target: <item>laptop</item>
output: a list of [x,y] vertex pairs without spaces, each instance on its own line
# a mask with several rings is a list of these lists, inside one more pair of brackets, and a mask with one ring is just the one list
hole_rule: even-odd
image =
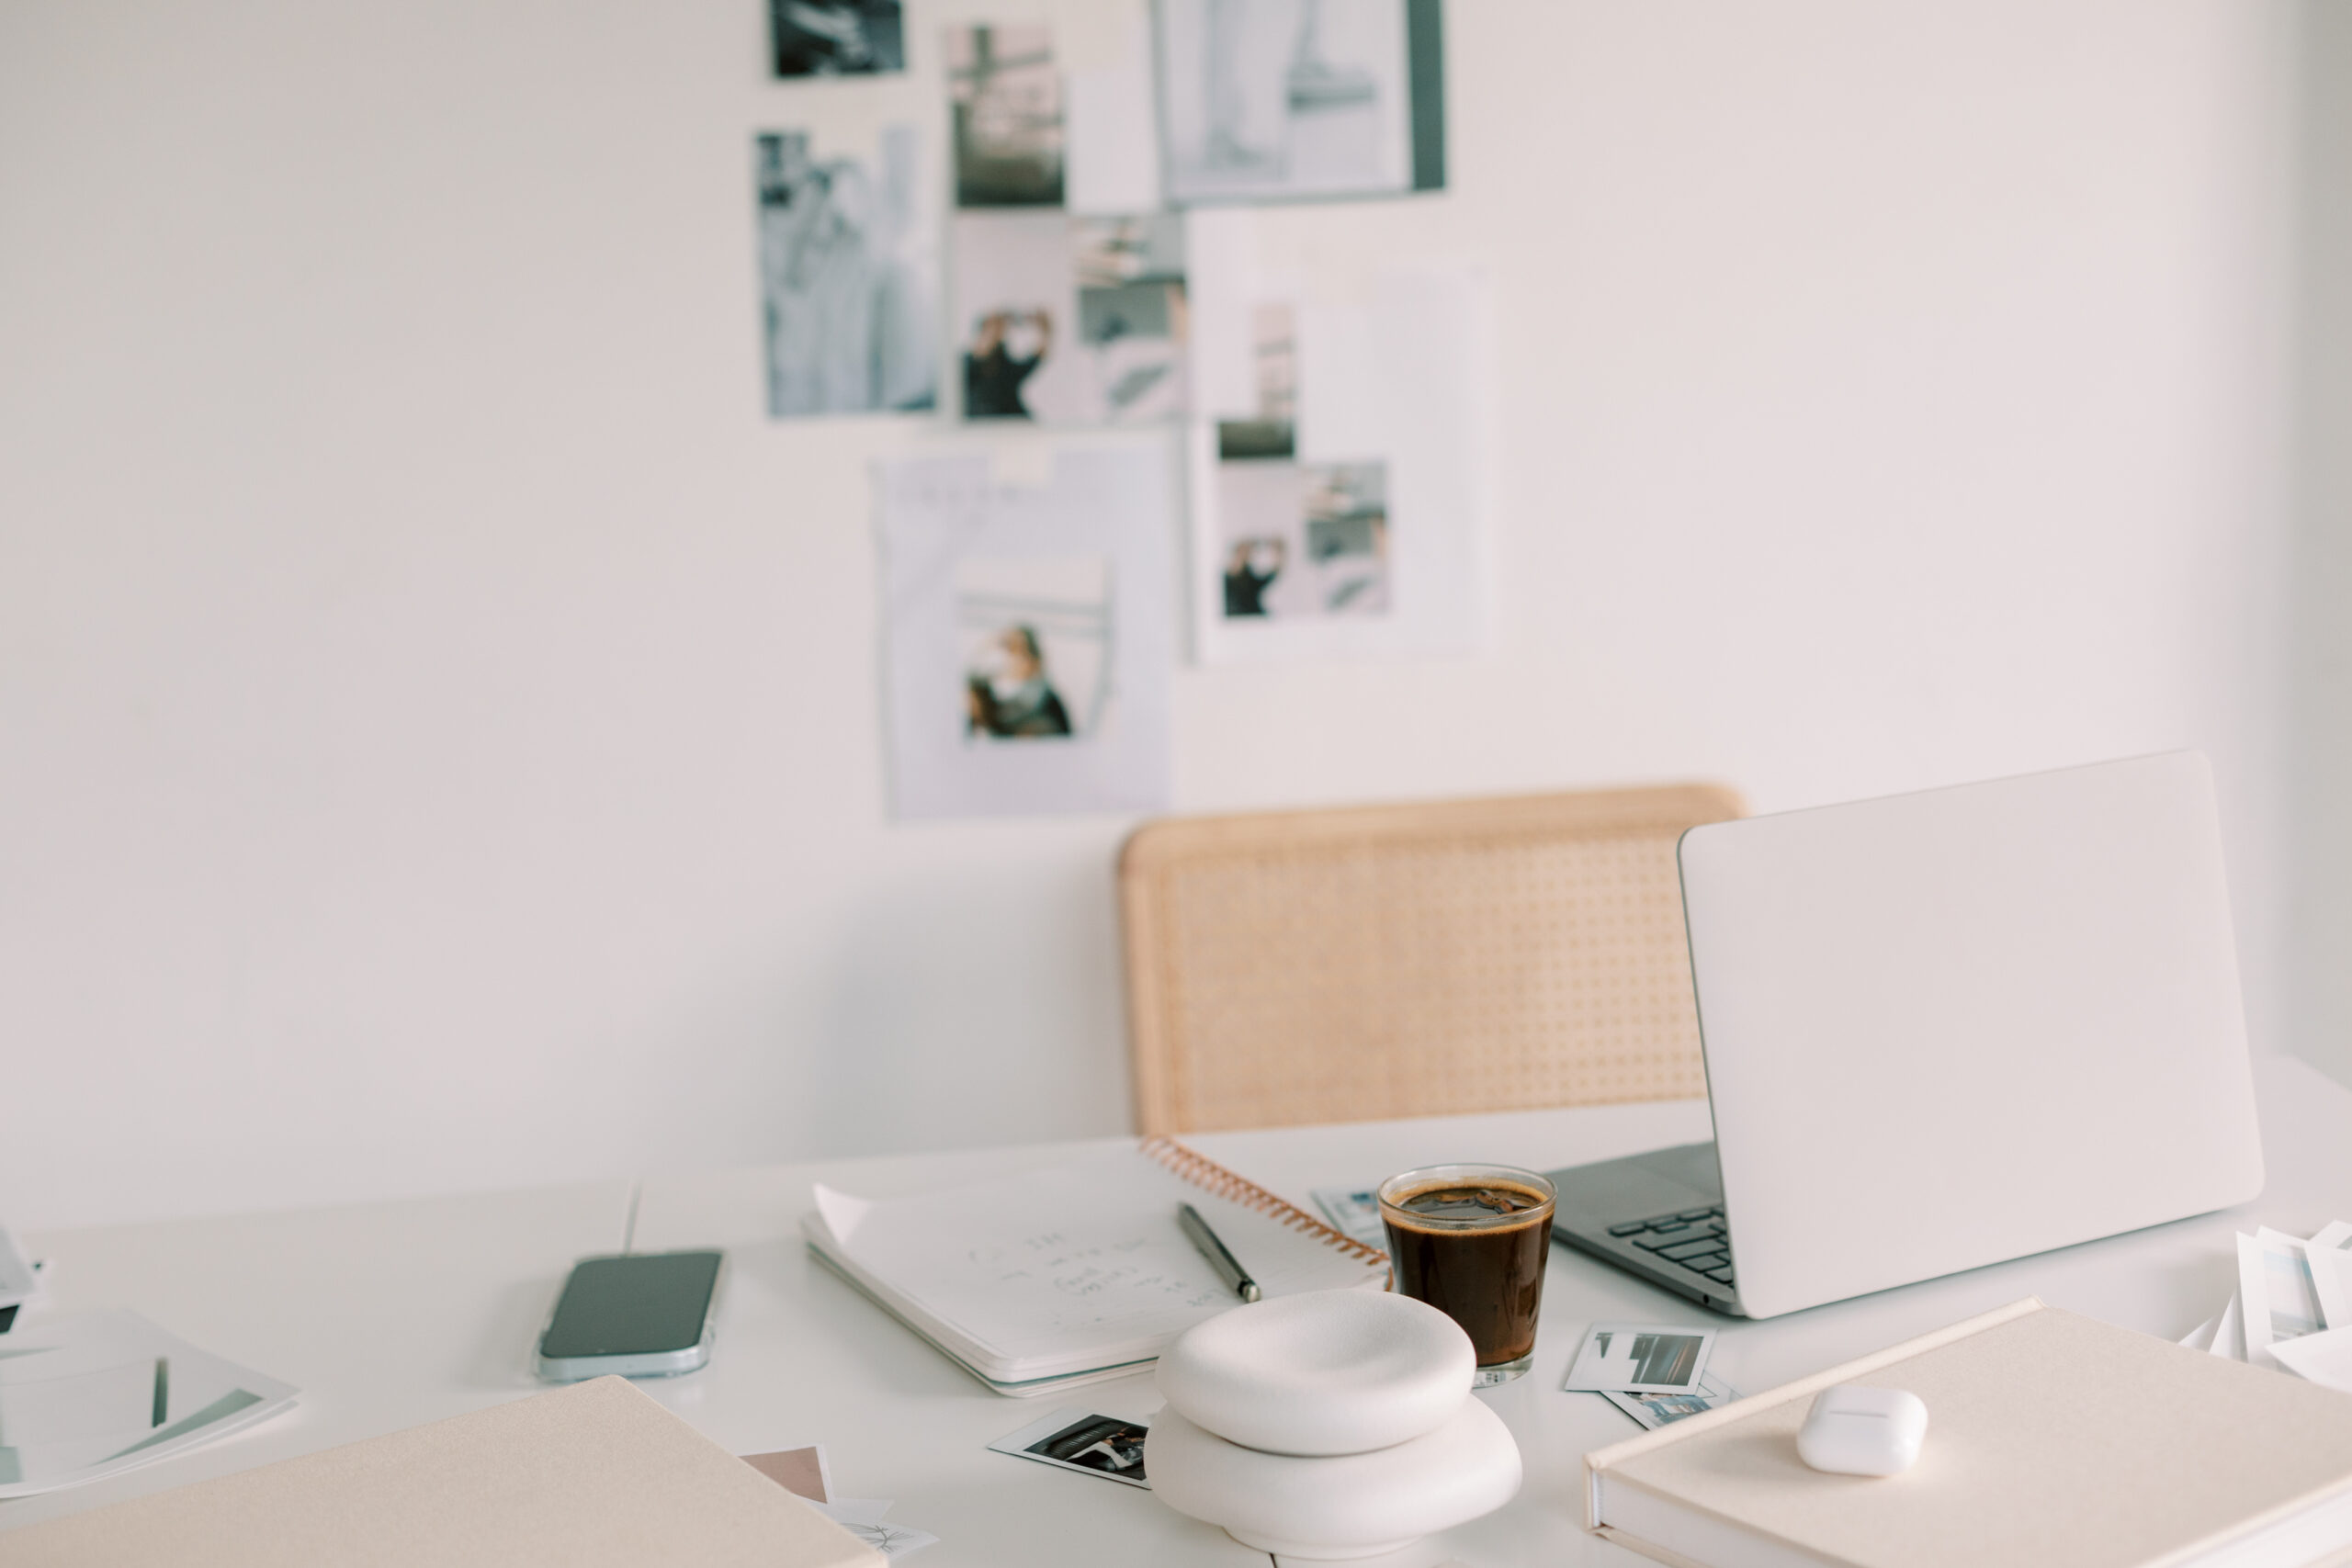
[[1678,851],[1715,1140],[1552,1172],[1560,1239],[1723,1313],[1760,1319],[2228,1207],[2258,1195],[2264,1173],[2211,775],[2201,754],[2180,752],[1697,827]]

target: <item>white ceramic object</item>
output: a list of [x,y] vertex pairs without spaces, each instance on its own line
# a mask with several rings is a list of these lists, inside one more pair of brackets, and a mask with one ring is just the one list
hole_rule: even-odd
[[1468,1398],[1476,1373],[1475,1349],[1464,1332],[1442,1311],[1404,1296],[1362,1290],[1340,1290],[1272,1299],[1229,1310],[1186,1331],[1160,1356],[1156,1373],[1158,1387],[1171,1407],[1204,1430],[1248,1448],[1295,1457],[1344,1455],[1387,1448],[1433,1431],[1456,1414]]
[[1366,1453],[1328,1458],[1262,1453],[1212,1435],[1170,1407],[1153,1417],[1147,1444],[1148,1467],[1154,1495],[1179,1512],[1220,1526],[1239,1543],[1285,1559],[1336,1560],[1367,1557],[1401,1549],[1422,1536],[1486,1515],[1510,1500],[1521,1483],[1521,1460],[1515,1441],[1500,1418],[1476,1399],[1465,1399],[1454,1415],[1438,1428],[1414,1439]]
[[1917,1462],[1928,1424],[1928,1408],[1917,1395],[1907,1392],[1840,1383],[1817,1393],[1796,1439],[1801,1459],[1815,1471],[1881,1478],[1903,1472]]

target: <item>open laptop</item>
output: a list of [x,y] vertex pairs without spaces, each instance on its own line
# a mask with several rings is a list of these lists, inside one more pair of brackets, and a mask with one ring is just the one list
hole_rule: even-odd
[[1558,1236],[1721,1312],[1764,1318],[2230,1206],[2258,1194],[2264,1175],[2211,777],[2201,755],[2180,752],[1700,827],[1684,835],[1679,853],[1715,1141],[1555,1171]]

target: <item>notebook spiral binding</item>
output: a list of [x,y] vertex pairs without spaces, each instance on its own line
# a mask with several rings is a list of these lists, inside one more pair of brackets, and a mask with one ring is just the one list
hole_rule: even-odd
[[1222,1165],[1167,1136],[1155,1136],[1143,1141],[1140,1151],[1162,1164],[1184,1180],[1216,1196],[1265,1214],[1289,1228],[1312,1236],[1326,1245],[1370,1263],[1386,1264],[1386,1253],[1354,1240]]

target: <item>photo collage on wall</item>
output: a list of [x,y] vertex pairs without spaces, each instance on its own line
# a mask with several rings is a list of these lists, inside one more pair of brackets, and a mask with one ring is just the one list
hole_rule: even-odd
[[[1019,17],[926,21],[923,0],[768,0],[769,73],[788,90],[751,140],[765,407],[771,420],[918,413],[961,431],[1158,431],[1151,445],[882,460],[875,466],[885,585],[893,808],[899,817],[1163,808],[1168,803],[1170,684],[1180,635],[1170,606],[1192,602],[1192,657],[1204,661],[1468,651],[1478,637],[1476,310],[1417,313],[1416,281],[1382,272],[1372,302],[1336,306],[1292,279],[1261,276],[1250,244],[1253,206],[1442,193],[1446,162],[1441,0],[1133,0],[1125,55],[1095,12]],[[1458,275],[1437,282],[1457,305],[1476,292]]]
[[1259,395],[1254,418],[1216,422],[1217,549],[1222,558],[1221,614],[1227,620],[1288,619],[1323,615],[1385,614],[1389,604],[1385,463],[1375,457],[1352,462],[1302,464],[1297,458],[1297,333],[1295,308],[1271,301],[1251,310],[1250,353]]
[[1170,589],[1178,487],[1164,446],[1062,450],[1041,486],[1001,483],[985,456],[896,459],[877,464],[893,807],[901,818],[1088,810],[1149,810],[1164,806],[1170,761],[1169,710],[1175,637]]

